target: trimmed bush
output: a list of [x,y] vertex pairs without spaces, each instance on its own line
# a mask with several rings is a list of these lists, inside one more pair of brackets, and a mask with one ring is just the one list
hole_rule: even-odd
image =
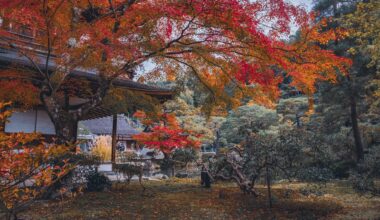
[[94,192],[98,192],[103,191],[107,188],[110,188],[111,186],[111,181],[104,175],[97,172],[91,172],[87,177],[87,191]]

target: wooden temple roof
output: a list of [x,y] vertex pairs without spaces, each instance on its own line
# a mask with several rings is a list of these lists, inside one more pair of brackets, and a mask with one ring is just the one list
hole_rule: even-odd
[[[46,55],[42,45],[39,45],[33,42],[33,37],[10,30],[7,31],[15,37],[10,39],[15,43],[11,49],[9,46],[9,36],[2,36],[0,33],[0,68],[18,68],[35,69],[36,64],[40,69],[45,70]],[[161,101],[172,99],[174,93],[173,90],[166,88],[161,88],[141,83],[128,79],[117,78],[112,82],[114,86],[124,88],[133,91],[141,92],[145,94],[156,98]],[[96,85],[99,78],[99,76],[96,72],[87,69],[77,68],[70,73],[69,77],[84,79]],[[86,120],[108,116],[113,114],[110,110],[103,107],[95,107],[87,114],[84,120]],[[35,53],[34,57],[35,63],[33,64],[29,59],[24,56],[21,56],[17,50],[18,45],[22,45],[23,49],[31,50]],[[56,65],[53,58],[48,65],[48,69],[54,71]]]
[[[33,31],[29,28],[19,23],[7,21],[0,23],[0,28],[4,30],[8,34],[1,34],[5,32],[0,32],[0,64],[2,66],[11,64],[15,65],[19,65],[31,68],[36,68],[26,57],[21,56],[17,51],[19,49],[32,51],[36,56],[37,61],[36,63],[43,71],[46,67],[46,63],[47,49],[42,45],[35,42],[34,38],[36,34],[44,34],[44,31]],[[161,88],[136,82],[128,79],[116,79],[112,82],[115,86],[119,86],[136,91],[141,91],[148,95],[161,96],[165,96],[162,98],[171,98],[174,92],[170,89]],[[99,77],[95,71],[86,70],[78,68],[71,72],[71,77],[83,77],[91,81],[96,81]],[[56,69],[56,65],[53,58],[57,55],[51,54],[52,58],[49,63],[48,68],[52,70]],[[13,48],[10,48],[9,43],[11,42]]]
[[[137,82],[127,79],[116,79],[113,81],[113,85],[118,86],[135,91],[140,91],[146,94],[156,96],[168,96],[169,99],[173,95],[173,91],[171,89],[161,88]],[[10,65],[21,66],[30,68],[34,68],[34,65],[25,57],[20,56],[17,52],[12,50],[6,49],[0,47],[0,66],[5,67]],[[93,71],[78,69],[76,69],[70,73],[70,77],[82,77],[95,82],[100,77]],[[41,69],[45,68],[45,64],[43,64],[43,58],[41,55],[40,60],[42,62],[36,63]],[[55,64],[56,63],[52,62],[48,65],[51,69],[55,68]]]
[[[112,116],[107,116],[109,117],[105,117],[92,120],[88,120],[80,121],[81,126],[89,131],[93,134],[98,135],[111,135],[112,133]],[[128,119],[123,115],[118,115],[117,118],[117,135],[132,139],[132,136],[141,133],[141,132],[134,128],[128,123],[126,119]]]

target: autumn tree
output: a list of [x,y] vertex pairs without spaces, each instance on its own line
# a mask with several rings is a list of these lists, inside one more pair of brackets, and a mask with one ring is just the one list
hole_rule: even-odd
[[[199,139],[203,146],[207,147],[215,145],[217,137],[217,132],[224,121],[225,120],[224,115],[217,114],[217,112],[213,112],[211,115],[207,115],[204,110],[202,110],[203,107],[207,108],[208,107],[206,103],[202,103],[204,102],[203,98],[207,96],[202,91],[194,81],[186,77],[185,79],[181,79],[181,81],[186,80],[185,82],[184,88],[181,88],[181,92],[177,95],[175,99],[165,102],[163,106],[166,111],[170,112],[175,115],[181,127],[186,130],[191,130],[196,133],[201,135],[200,139]],[[180,82],[179,85],[182,86]]]
[[[148,63],[155,64],[153,71],[144,73],[145,76],[164,76],[173,81],[180,72],[192,73],[208,91],[207,102],[217,107],[238,106],[242,97],[250,97],[257,103],[272,106],[280,94],[277,85],[283,76],[275,73],[274,67],[280,68],[293,78],[292,84],[309,96],[315,91],[314,85],[317,80],[334,80],[336,69],[345,74],[351,61],[339,57],[315,44],[321,44],[340,38],[346,34],[335,30],[324,33],[317,31],[323,27],[314,21],[313,16],[307,14],[304,9],[281,0],[240,1],[236,0],[188,0],[174,1],[156,0],[152,1],[136,0],[89,1],[85,0],[76,1],[0,0],[2,10],[2,46],[17,52],[34,71],[1,71],[1,78],[7,80],[22,79],[33,83],[38,89],[39,102],[44,106],[55,126],[57,135],[61,140],[68,141],[73,140],[77,121],[91,109],[101,104],[116,79],[122,77],[132,79],[138,69]],[[78,105],[67,105],[67,94],[70,87],[79,88],[67,79],[74,70],[85,70],[97,76],[97,86],[88,95],[80,94],[88,101]],[[30,50],[30,41],[14,41],[14,36],[5,31],[10,26],[17,26],[33,35],[33,43],[44,56],[37,55],[36,50]],[[292,24],[298,25],[301,31],[300,40],[293,44],[286,44],[283,40],[290,32]],[[76,77],[73,82],[79,82]]]
[[[58,164],[53,162],[55,159],[60,158],[69,152],[68,146],[48,146],[43,141],[42,137],[38,134],[25,134],[21,133],[7,134],[0,132],[0,209],[5,215],[6,219],[17,219],[17,214],[26,208],[48,191],[50,187],[59,181],[74,167],[68,160],[61,160]],[[4,109],[11,104],[0,102],[0,121],[6,120],[12,113]]]
[[134,139],[148,148],[158,150],[164,154],[164,159],[163,163],[167,168],[172,169],[172,175],[174,175],[174,169],[173,171],[174,164],[172,160],[172,153],[177,149],[196,149],[200,147],[200,143],[198,139],[199,135],[190,130],[185,130],[180,127],[174,114],[163,113],[150,116],[143,112],[137,111],[134,116],[140,120],[146,127],[145,132],[138,134],[133,136]]

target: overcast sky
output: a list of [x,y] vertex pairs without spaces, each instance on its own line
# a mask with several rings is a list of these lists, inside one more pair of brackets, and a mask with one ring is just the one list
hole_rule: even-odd
[[310,10],[312,6],[312,0],[287,0],[296,4],[297,4],[305,6],[308,10]]

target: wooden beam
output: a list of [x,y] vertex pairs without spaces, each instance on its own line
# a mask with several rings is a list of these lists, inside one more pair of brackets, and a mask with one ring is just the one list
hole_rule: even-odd
[[34,132],[37,132],[37,126],[38,114],[38,110],[39,109],[35,108],[35,115],[34,128]]
[[116,160],[116,152],[117,136],[117,114],[113,114],[113,118],[112,131],[112,147],[111,160],[112,164],[114,164]]

